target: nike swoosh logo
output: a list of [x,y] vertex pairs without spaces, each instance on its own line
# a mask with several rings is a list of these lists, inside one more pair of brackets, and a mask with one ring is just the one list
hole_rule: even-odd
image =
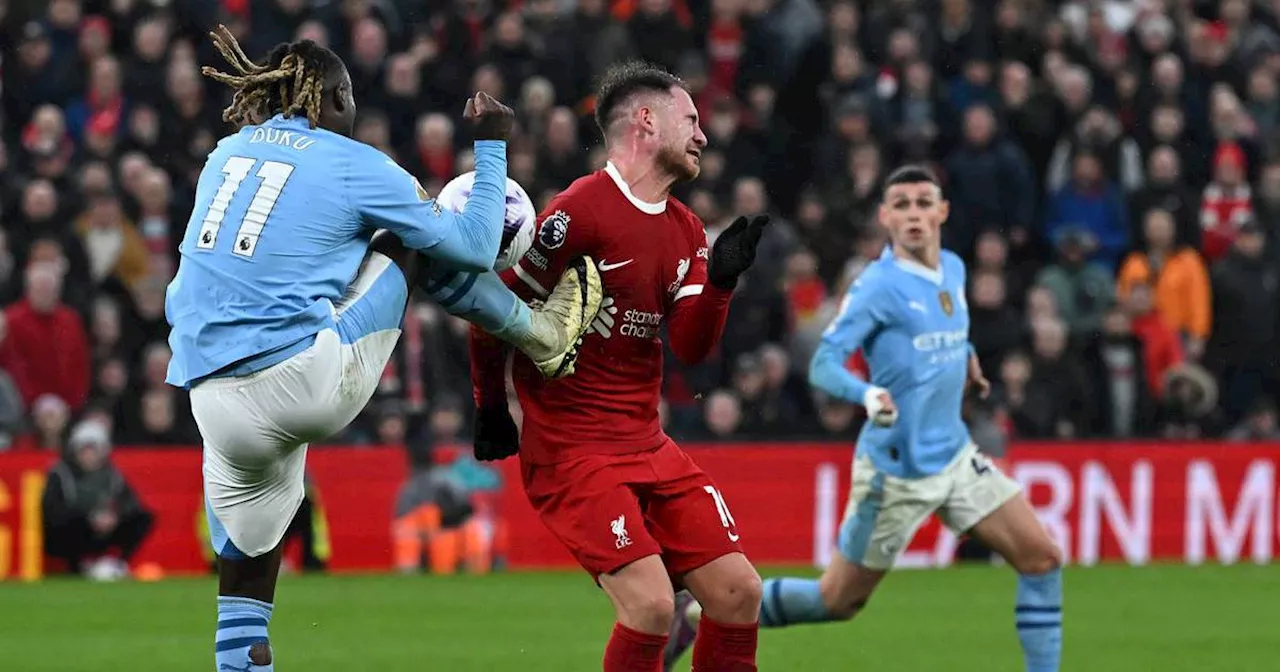
[[634,261],[634,259],[628,259],[628,260],[621,262],[610,264],[606,262],[602,261],[598,264],[598,268],[599,272],[605,272],[626,266]]

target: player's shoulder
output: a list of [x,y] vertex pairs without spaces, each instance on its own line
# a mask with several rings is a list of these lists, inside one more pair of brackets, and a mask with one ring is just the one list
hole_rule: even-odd
[[705,245],[706,241],[706,235],[705,224],[701,219],[691,208],[674,196],[669,196],[667,202],[668,214],[681,226],[690,240]]
[[891,251],[887,247],[885,253],[868,264],[853,285],[854,288],[877,288],[885,284],[898,268],[897,262]]
[[607,195],[601,178],[608,179],[602,171],[597,171],[577,179],[553,198],[542,212],[540,221],[555,220],[565,225],[575,221],[580,227],[594,221],[595,206]]
[[606,188],[609,186],[608,177],[603,171],[595,171],[576,179],[553,199],[552,203],[558,203],[568,207],[585,209],[598,200],[607,192]]
[[867,265],[851,284],[848,290],[848,295],[855,296],[864,301],[881,294],[888,285],[887,280],[892,264],[886,264],[880,259]]
[[955,268],[964,269],[964,261],[959,255],[949,249],[943,248],[941,251],[941,260],[944,265],[944,269],[948,270]]
[[348,155],[351,167],[355,170],[371,170],[377,173],[403,175],[410,174],[390,156],[376,147],[333,133],[335,140],[331,147],[332,152]]
[[964,278],[967,272],[965,263],[959,255],[952,251],[945,248],[941,250],[941,261],[944,273],[949,276]]
[[667,207],[669,214],[683,225],[693,227],[702,230],[705,228],[701,219],[690,207],[674,196],[669,196],[667,202]]

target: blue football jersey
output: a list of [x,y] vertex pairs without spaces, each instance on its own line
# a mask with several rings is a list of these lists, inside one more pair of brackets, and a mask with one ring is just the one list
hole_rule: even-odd
[[[858,452],[869,456],[877,470],[897,477],[914,478],[940,473],[971,440],[961,414],[970,351],[968,306],[965,298],[966,276],[963,262],[953,253],[943,250],[941,269],[933,269],[895,257],[890,249],[864,271],[845,296],[839,314],[825,332],[810,368],[810,380],[815,386],[832,395],[861,404],[870,385],[888,389],[900,413],[895,424],[884,428],[867,421],[858,440]],[[869,384],[853,374],[844,366],[852,354],[861,347],[871,372]]]
[[492,267],[500,241],[506,177],[505,142],[476,142],[477,184],[465,216],[441,210],[415,179],[379,150],[336,133],[310,128],[305,118],[275,117],[260,125],[249,126],[221,140],[209,156],[197,184],[195,206],[180,246],[181,262],[166,296],[166,315],[172,329],[169,341],[173,354],[166,381],[181,388],[243,360],[284,349],[335,325],[335,306],[353,280],[376,229],[389,229],[408,246],[442,258],[465,270],[482,271]]

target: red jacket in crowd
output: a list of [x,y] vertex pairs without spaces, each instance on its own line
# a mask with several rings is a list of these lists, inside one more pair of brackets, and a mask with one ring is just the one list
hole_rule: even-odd
[[14,381],[28,405],[43,394],[53,394],[63,399],[73,411],[79,410],[87,401],[91,379],[90,352],[88,337],[79,315],[69,307],[61,304],[49,313],[38,312],[24,299],[8,307],[5,311],[8,322],[8,335],[5,342],[5,354],[22,364],[22,374]]

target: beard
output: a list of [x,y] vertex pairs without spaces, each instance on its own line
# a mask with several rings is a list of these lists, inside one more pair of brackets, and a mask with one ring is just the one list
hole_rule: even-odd
[[700,166],[686,152],[684,148],[663,147],[658,153],[656,159],[659,169],[675,177],[677,182],[688,182],[697,178],[700,172]]

